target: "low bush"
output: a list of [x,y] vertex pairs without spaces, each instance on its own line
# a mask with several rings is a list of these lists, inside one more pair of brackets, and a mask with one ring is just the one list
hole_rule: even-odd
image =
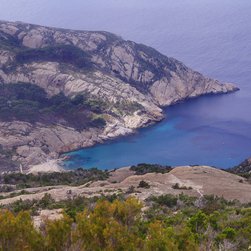
[[139,182],[138,188],[146,188],[146,189],[150,188],[150,186],[146,181],[142,180]]
[[188,186],[190,187],[185,186],[181,186],[179,183],[175,183],[172,187],[174,189],[187,190],[192,190],[192,187]]
[[172,167],[170,166],[164,166],[156,164],[148,164],[142,163],[135,166],[136,165],[134,165],[130,167],[130,170],[135,171],[135,174],[138,175],[143,175],[147,173],[167,173],[171,171],[172,169]]
[[80,168],[75,170],[61,173],[39,173],[38,175],[28,174],[27,175],[18,173],[4,174],[0,175],[0,182],[5,184],[14,185],[19,189],[33,187],[61,185],[71,185],[73,186],[82,185],[90,181],[103,180],[107,179],[109,177],[109,173],[106,171],[99,170],[95,168],[91,169],[82,169]]
[[[0,211],[0,250],[7,250],[112,250],[175,250],[179,251],[202,250],[248,250],[251,243],[250,227],[251,221],[250,207],[245,209],[245,205],[226,203],[226,208],[217,210],[210,213],[206,213],[195,205],[189,203],[195,199],[183,194],[178,196],[164,195],[145,201],[147,207],[142,210],[143,204],[133,197],[124,198],[117,195],[89,198],[75,198],[57,202],[46,194],[41,200],[25,201],[18,201]],[[38,214],[39,210],[45,208],[50,209],[63,208],[62,218],[54,221],[45,220],[38,231],[34,228],[31,215]],[[202,199],[210,201],[217,199],[210,196]],[[177,200],[187,203],[179,208]],[[22,211],[29,210],[29,212]]]
[[161,195],[157,197],[155,196],[150,197],[149,200],[153,201],[154,202],[159,205],[164,206],[171,207],[175,207],[177,204],[178,198],[176,196],[169,194],[164,194],[166,195]]

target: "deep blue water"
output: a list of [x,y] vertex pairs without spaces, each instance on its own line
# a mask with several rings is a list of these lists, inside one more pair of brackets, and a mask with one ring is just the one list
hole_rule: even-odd
[[123,36],[124,38],[147,44],[156,48],[166,55],[174,57],[206,75],[223,81],[234,82],[241,88],[239,92],[227,95],[210,97],[204,97],[167,108],[167,119],[152,127],[140,130],[136,135],[126,137],[101,145],[71,153],[72,159],[67,163],[70,168],[85,167],[113,168],[143,162],[177,165],[188,164],[206,164],[221,167],[230,167],[240,162],[251,155],[251,0],[232,1],[228,0],[160,0],[156,1],[148,0],[84,0],[73,0],[69,1],[55,0],[0,0],[0,19],[7,20],[16,20],[52,26],[76,29],[97,30],[107,30]]

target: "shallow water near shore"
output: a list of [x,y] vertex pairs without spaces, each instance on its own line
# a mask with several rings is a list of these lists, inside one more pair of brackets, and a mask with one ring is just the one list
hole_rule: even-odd
[[109,169],[144,162],[171,165],[203,164],[226,168],[233,166],[251,156],[251,24],[250,20],[251,12],[251,0],[234,1],[224,0],[179,0],[175,1],[167,0],[152,1],[148,0],[106,0],[75,0],[63,3],[59,0],[35,0],[31,1],[21,0],[0,0],[0,19],[22,21],[44,25],[74,29],[97,30],[106,30],[120,35],[124,38],[149,45],[157,49],[166,55],[174,57],[203,74],[223,81],[236,83],[241,90],[232,94],[217,96],[203,97],[170,107],[166,109],[167,118],[161,122],[149,128],[140,129],[137,134],[119,139],[100,145],[66,154],[72,158],[64,164],[69,168],[94,167]]

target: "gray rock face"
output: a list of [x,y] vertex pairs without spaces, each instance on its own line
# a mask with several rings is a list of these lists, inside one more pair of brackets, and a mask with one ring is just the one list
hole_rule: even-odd
[[[59,124],[55,125],[32,124],[19,121],[0,123],[0,143],[4,148],[15,149],[14,159],[22,163],[25,167],[43,162],[47,159],[57,157],[59,153],[95,144],[104,140],[131,133],[136,129],[163,119],[162,107],[187,99],[210,93],[225,93],[237,90],[233,84],[224,84],[212,79],[205,77],[199,73],[194,71],[175,59],[166,57],[150,47],[125,40],[115,35],[105,32],[76,31],[51,28],[22,23],[4,22],[0,21],[0,82],[7,84],[25,82],[39,85],[51,96],[61,92],[70,97],[82,94],[109,104],[109,111],[102,115],[106,121],[106,126],[102,129],[93,128],[83,131],[78,131],[73,128],[66,127]],[[65,62],[51,59],[47,60],[38,58],[22,63],[17,63],[16,58],[18,51],[28,49],[38,49],[51,47],[59,45],[68,45],[79,49],[87,55],[86,59],[91,66],[89,69],[76,67]]]

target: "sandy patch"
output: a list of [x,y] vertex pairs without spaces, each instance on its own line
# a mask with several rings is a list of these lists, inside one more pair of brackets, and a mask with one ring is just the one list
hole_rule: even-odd
[[60,161],[61,160],[50,160],[46,162],[41,164],[32,166],[28,171],[27,174],[33,173],[31,174],[44,173],[61,172],[62,172],[66,171],[59,165]]

